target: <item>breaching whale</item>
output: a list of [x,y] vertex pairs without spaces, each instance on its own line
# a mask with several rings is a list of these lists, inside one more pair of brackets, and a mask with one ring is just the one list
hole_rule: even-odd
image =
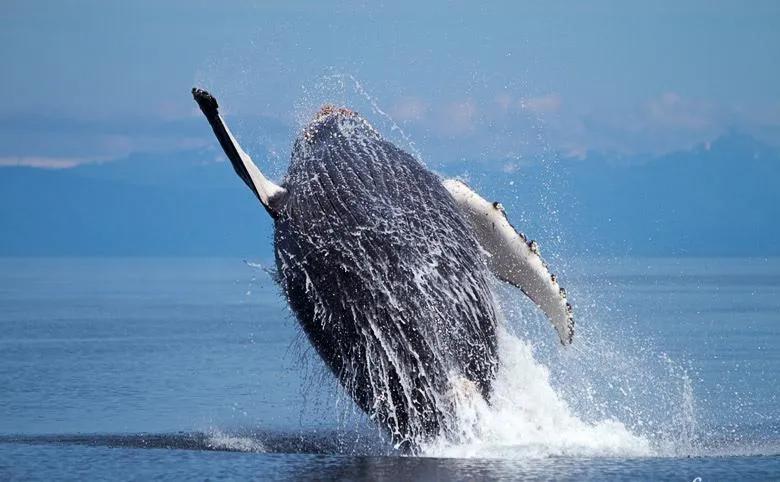
[[366,120],[351,110],[325,106],[295,139],[288,173],[280,187],[265,177],[237,142],[218,111],[218,102],[208,92],[195,88],[191,91],[237,174],[255,194],[274,221],[274,243],[279,282],[296,317],[316,351],[356,404],[389,433],[397,447],[411,451],[433,438],[453,435],[455,390],[469,389],[489,400],[492,383],[500,362],[497,352],[497,310],[491,290],[491,275],[518,287],[546,313],[564,346],[572,342],[574,321],[567,296],[538,254],[538,246],[512,227],[500,203],[488,202],[459,180],[442,180],[411,156],[383,138]]

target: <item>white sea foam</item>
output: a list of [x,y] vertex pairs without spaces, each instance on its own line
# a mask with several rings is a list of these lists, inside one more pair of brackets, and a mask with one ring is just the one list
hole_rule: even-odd
[[552,387],[548,369],[535,360],[532,350],[528,343],[502,330],[499,336],[499,346],[502,364],[495,382],[490,405],[475,391],[463,384],[457,385],[457,413],[459,440],[439,440],[424,447],[423,454],[427,456],[497,458],[568,456],[648,456],[654,453],[650,441],[629,431],[622,422],[610,419],[594,422],[587,422],[575,416],[569,406]]
[[267,451],[265,446],[259,441],[249,437],[233,435],[214,429],[209,432],[206,442],[207,446],[211,449],[233,451],[262,453]]

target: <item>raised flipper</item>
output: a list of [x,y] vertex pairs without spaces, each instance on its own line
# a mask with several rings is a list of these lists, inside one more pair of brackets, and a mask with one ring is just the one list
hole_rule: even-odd
[[573,342],[574,324],[571,305],[567,302],[565,290],[559,286],[555,276],[549,273],[547,267],[539,255],[538,247],[535,241],[528,242],[525,236],[514,229],[509,222],[501,204],[488,202],[460,181],[450,179],[442,182],[473,227],[477,239],[487,254],[487,263],[489,267],[498,278],[519,288],[543,310],[555,328],[563,345]]
[[205,90],[193,88],[192,94],[211,126],[225,153],[231,162],[235,171],[239,176],[255,194],[271,216],[276,217],[279,212],[279,208],[286,196],[286,190],[267,179],[253,162],[250,156],[246,154],[235,139],[218,112],[218,104],[215,98]]

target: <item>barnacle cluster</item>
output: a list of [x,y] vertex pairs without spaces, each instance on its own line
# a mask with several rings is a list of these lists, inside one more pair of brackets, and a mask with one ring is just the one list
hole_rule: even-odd
[[[315,116],[309,125],[305,127],[302,133],[302,137],[306,144],[313,144],[317,138],[319,133],[322,132],[332,137],[338,136],[351,139],[352,141],[365,145],[374,141],[381,139],[381,136],[375,128],[364,118],[354,111],[344,107],[336,107],[330,104],[324,104]],[[331,122],[335,123],[335,129],[331,129],[325,126]]]

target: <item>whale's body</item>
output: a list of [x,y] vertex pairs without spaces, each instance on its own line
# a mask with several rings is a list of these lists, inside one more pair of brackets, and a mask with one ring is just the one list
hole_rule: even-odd
[[288,192],[285,206],[276,220],[275,245],[280,281],[292,307],[313,346],[360,407],[388,428],[397,442],[415,442],[446,429],[451,382],[455,376],[471,380],[486,398],[497,366],[495,312],[486,269],[475,237],[451,196],[436,177],[411,156],[380,137],[369,125],[354,115],[325,115],[296,140],[285,186]]
[[455,404],[465,396],[481,396],[488,400],[499,363],[497,352],[497,312],[488,282],[492,275],[518,287],[546,313],[564,345],[572,342],[573,320],[565,292],[539,256],[537,244],[512,228],[500,204],[486,201],[459,180],[441,180],[410,155],[382,138],[363,118],[345,109],[324,108],[296,139],[288,172],[282,187],[267,179],[242,149],[219,114],[217,102],[208,92],[193,88],[193,94],[235,170],[275,220],[274,239],[278,278],[290,305],[314,348],[357,405],[388,432],[398,446],[413,451],[428,439],[455,434]]

